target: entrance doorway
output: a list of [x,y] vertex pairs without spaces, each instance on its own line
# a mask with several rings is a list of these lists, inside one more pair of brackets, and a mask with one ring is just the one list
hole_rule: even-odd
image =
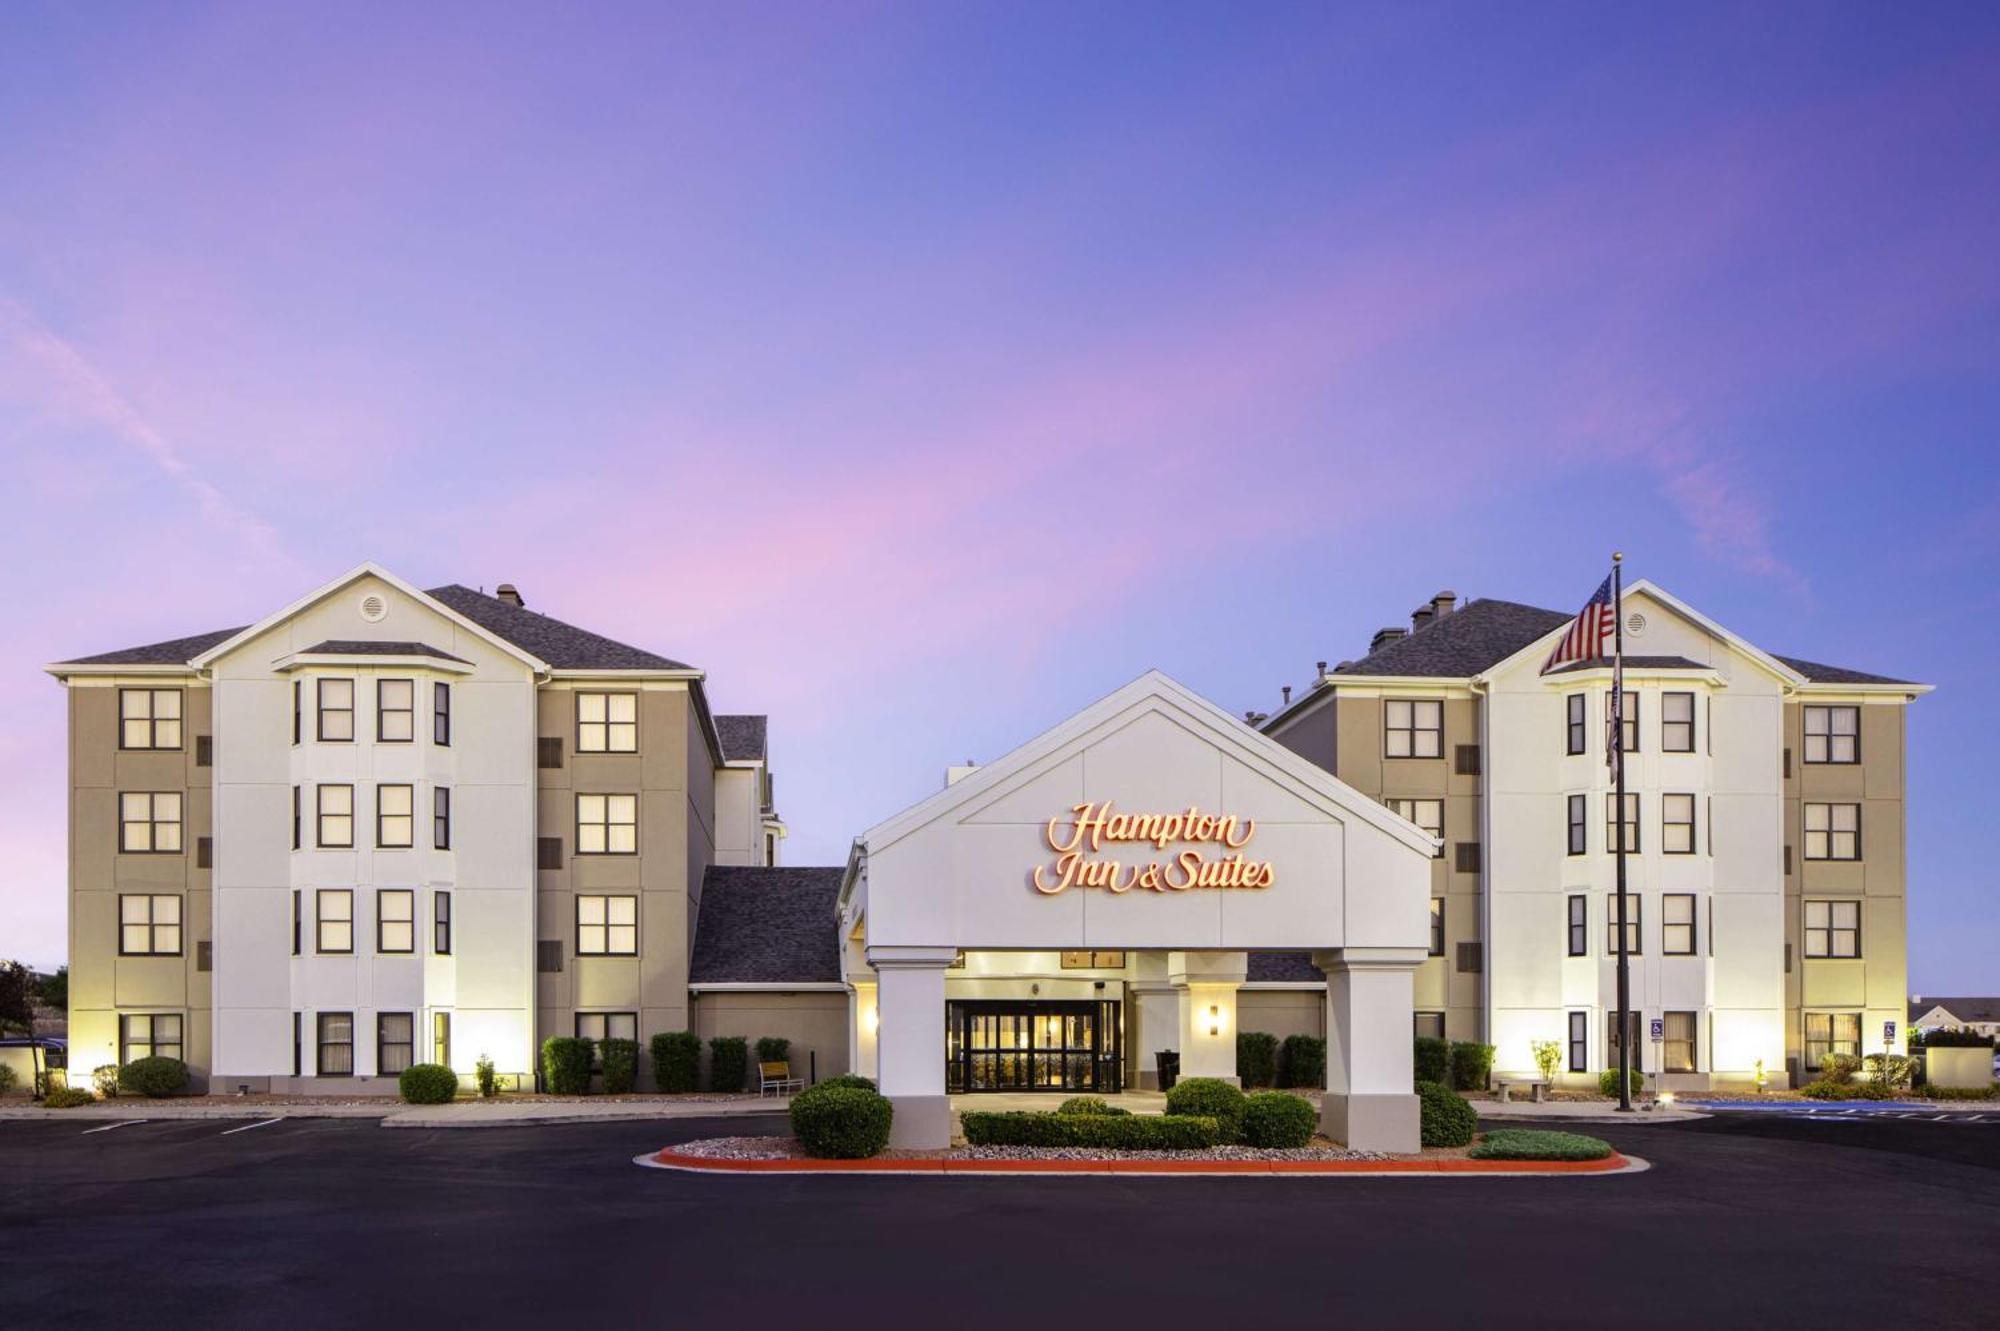
[[946,1017],[947,1092],[1027,1091],[1116,1093],[1122,1089],[1122,1005],[1119,1001],[1025,1002],[948,1001]]

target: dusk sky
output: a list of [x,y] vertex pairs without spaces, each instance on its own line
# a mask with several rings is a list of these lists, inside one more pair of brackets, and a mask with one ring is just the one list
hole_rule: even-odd
[[1994,792],[2000,646],[2000,9],[1986,6],[1129,5],[131,6],[10,3],[0,21],[0,414],[8,607],[0,632],[0,953],[51,966],[65,955],[64,699],[45,662],[254,620],[368,558],[421,585],[518,583],[529,606],[706,668],[717,710],[768,712],[789,863],[838,863],[854,833],[936,788],[948,763],[993,757],[1152,666],[1240,713],[1347,656],[1440,588],[1573,610],[1604,575],[1608,553],[1770,650],[1936,684],[1909,712],[1910,987],[1928,993],[2000,992]]

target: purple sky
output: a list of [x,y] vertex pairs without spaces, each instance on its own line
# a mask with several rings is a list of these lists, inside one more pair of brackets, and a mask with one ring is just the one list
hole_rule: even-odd
[[11,596],[0,630],[0,952],[51,963],[64,953],[62,692],[38,667],[58,658],[249,621],[368,557],[422,584],[518,582],[531,606],[707,667],[718,709],[768,711],[791,862],[837,862],[852,834],[935,787],[947,762],[993,756],[1153,665],[1235,710],[1260,706],[1441,588],[1571,608],[1621,545],[1631,566],[1770,649],[1937,683],[1910,717],[1911,982],[1920,992],[2000,991],[1989,738],[2000,728],[1994,563],[2000,528],[2000,12],[1989,6],[1641,8],[1009,5],[593,8],[587,21],[521,7],[11,7],[0,31],[0,436],[9,518],[0,540]]

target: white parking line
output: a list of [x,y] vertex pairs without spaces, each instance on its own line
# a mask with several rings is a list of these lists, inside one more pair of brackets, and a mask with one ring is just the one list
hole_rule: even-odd
[[148,1121],[132,1119],[111,1123],[85,1130],[81,1135],[89,1135],[112,1131],[120,1128],[137,1125]]
[[283,1121],[281,1117],[272,1119],[253,1122],[227,1130],[217,1135],[232,1135],[271,1125]]

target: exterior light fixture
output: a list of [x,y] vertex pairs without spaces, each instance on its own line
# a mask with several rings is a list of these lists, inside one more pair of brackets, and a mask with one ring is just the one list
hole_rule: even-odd
[[864,1010],[864,1024],[869,1034],[874,1034],[879,1028],[879,1007],[872,1004]]
[[1211,1005],[1209,1012],[1209,1033],[1212,1038],[1220,1035],[1220,1015],[1219,1006]]

